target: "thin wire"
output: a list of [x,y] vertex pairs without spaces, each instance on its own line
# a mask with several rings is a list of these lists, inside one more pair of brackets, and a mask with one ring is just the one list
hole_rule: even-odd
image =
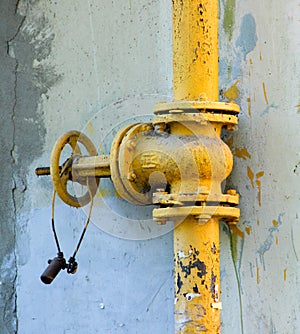
[[52,218],[51,216],[52,224],[52,229],[53,233],[57,248],[59,253],[61,253],[60,245],[59,242],[56,231],[55,227],[54,216],[55,196],[56,198],[56,190],[54,189],[52,197]]
[[[81,235],[79,240],[72,257],[75,261],[76,254],[77,254],[88,226],[90,221],[93,204],[93,195],[89,185],[89,178],[87,178],[87,186],[90,198],[90,206],[88,216],[84,226],[84,228]],[[59,253],[61,253],[61,250],[58,238],[55,227],[54,213],[56,190],[54,189],[52,197],[52,229],[57,248]],[[66,169],[67,169],[68,165],[67,163],[62,169],[60,175],[61,177]]]
[[90,221],[91,214],[93,205],[93,195],[89,185],[89,178],[87,178],[87,186],[90,197],[90,206],[88,216],[84,226],[84,228],[81,235],[76,248],[74,252],[72,257],[75,259],[77,253],[79,249],[84,236]]

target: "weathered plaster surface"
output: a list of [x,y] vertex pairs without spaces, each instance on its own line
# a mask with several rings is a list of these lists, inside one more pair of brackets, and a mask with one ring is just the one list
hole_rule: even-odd
[[[235,264],[237,282],[235,290],[240,295],[235,305],[240,306],[234,310],[240,324],[229,319],[232,310],[223,312],[224,331],[239,333],[277,333],[297,333],[300,327],[299,310],[299,245],[299,222],[298,218],[299,198],[299,173],[297,173],[297,162],[299,158],[299,114],[296,109],[299,99],[299,56],[299,37],[294,34],[299,28],[299,5],[297,1],[290,1],[287,5],[279,1],[272,2],[272,7],[267,1],[245,1],[237,3],[235,15],[235,26],[232,39],[221,38],[221,84],[222,94],[236,100],[242,107],[239,124],[239,129],[228,141],[232,148],[235,156],[235,169],[228,183],[236,187],[241,195],[241,205],[242,214],[232,252],[232,259]],[[227,290],[225,279],[222,287]]]

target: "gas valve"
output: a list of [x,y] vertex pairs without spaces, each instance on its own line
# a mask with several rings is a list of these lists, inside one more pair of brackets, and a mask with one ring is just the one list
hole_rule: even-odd
[[[176,225],[189,216],[193,216],[199,223],[203,224],[213,218],[222,219],[234,225],[238,220],[240,212],[237,206],[239,199],[238,195],[233,191],[223,194],[221,185],[230,173],[233,165],[233,157],[229,147],[220,139],[223,126],[229,130],[234,129],[238,122],[237,115],[240,107],[234,103],[200,101],[181,101],[155,104],[153,122],[131,124],[120,130],[116,135],[112,143],[109,155],[98,155],[96,148],[89,138],[84,134],[78,131],[70,131],[62,135],[55,144],[51,154],[50,167],[36,168],[36,175],[51,175],[52,180],[55,191],[66,204],[78,208],[86,205],[94,199],[101,178],[111,178],[117,193],[124,199],[136,205],[155,205],[153,212],[153,220],[160,224],[164,224],[168,221],[173,221]],[[80,195],[71,193],[69,183],[78,184],[85,190]],[[62,163],[63,151],[67,146],[71,151],[70,155]]]

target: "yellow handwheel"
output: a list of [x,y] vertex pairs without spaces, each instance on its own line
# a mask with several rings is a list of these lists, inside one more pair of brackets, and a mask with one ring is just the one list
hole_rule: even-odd
[[[54,188],[62,200],[67,204],[74,207],[80,207],[84,206],[90,202],[91,196],[95,196],[100,180],[101,179],[94,177],[88,177],[80,181],[81,184],[89,188],[85,194],[77,197],[69,193],[67,187],[67,182],[72,180],[71,166],[75,158],[82,156],[82,154],[78,143],[82,144],[90,156],[97,156],[98,154],[94,145],[86,135],[78,131],[73,130],[62,135],[57,141],[54,146],[51,154],[50,169],[51,176]],[[72,152],[71,157],[65,161],[60,168],[60,159],[62,151],[67,144],[71,146]]]

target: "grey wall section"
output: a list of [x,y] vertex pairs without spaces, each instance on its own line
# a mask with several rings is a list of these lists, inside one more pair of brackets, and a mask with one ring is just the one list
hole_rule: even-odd
[[14,190],[13,173],[13,160],[12,153],[14,142],[14,123],[13,116],[16,104],[14,90],[15,92],[15,77],[16,65],[15,61],[8,56],[7,42],[15,36],[22,18],[15,14],[15,5],[9,1],[3,1],[0,5],[1,20],[0,35],[0,55],[1,59],[0,66],[1,77],[0,84],[1,127],[0,138],[1,144],[0,148],[1,164],[0,182],[2,195],[1,200],[0,231],[1,240],[0,253],[0,320],[1,333],[13,333],[16,329],[16,318],[15,287],[17,272],[15,254],[15,210],[13,188]]
[[[33,41],[33,34],[22,34],[23,25],[26,19],[26,11],[20,11],[20,1],[1,1],[0,7],[1,25],[0,29],[1,43],[1,61],[0,65],[1,79],[0,86],[1,120],[1,148],[1,190],[3,195],[1,201],[1,222],[0,226],[1,232],[0,263],[0,306],[1,312],[0,323],[1,333],[15,333],[18,327],[17,312],[17,305],[16,282],[18,271],[16,260],[16,244],[17,218],[23,207],[25,193],[27,189],[27,175],[29,171],[28,167],[34,158],[40,156],[43,148],[45,130],[42,115],[38,109],[38,104],[41,94],[46,93],[50,86],[49,77],[45,76],[43,68],[33,68],[34,59],[42,59],[47,56],[47,44],[39,45]],[[40,22],[42,27],[45,22]],[[48,43],[46,38],[43,43]],[[54,78],[53,73],[50,78]],[[24,8],[28,7],[27,3]]]
[[[49,178],[38,178],[33,174],[36,166],[48,166],[50,153],[57,138],[70,129],[82,130],[94,141],[100,152],[107,151],[114,133],[124,124],[148,118],[155,101],[169,99],[172,93],[171,1],[104,1],[92,0],[53,1],[49,0],[11,1],[0,2],[0,51],[1,163],[0,328],[0,334],[79,333],[156,333],[173,334],[173,237],[170,229],[153,225],[150,210],[127,204],[117,197],[110,181],[101,182],[90,226],[78,256],[79,268],[75,276],[62,272],[50,286],[43,285],[38,278],[50,259],[56,252],[50,226],[52,185]],[[241,220],[238,225],[239,233],[231,234],[226,225],[221,224],[222,332],[226,334],[255,333],[298,333],[300,329],[299,260],[300,256],[299,199],[299,99],[300,83],[299,4],[297,0],[265,2],[260,0],[244,1],[221,0],[220,5],[220,98],[236,100],[242,107],[238,132],[224,135],[235,155],[235,168],[226,185],[237,189],[241,195]],[[86,218],[86,209],[75,210],[57,201],[56,212],[57,228],[66,258],[72,253]]]

